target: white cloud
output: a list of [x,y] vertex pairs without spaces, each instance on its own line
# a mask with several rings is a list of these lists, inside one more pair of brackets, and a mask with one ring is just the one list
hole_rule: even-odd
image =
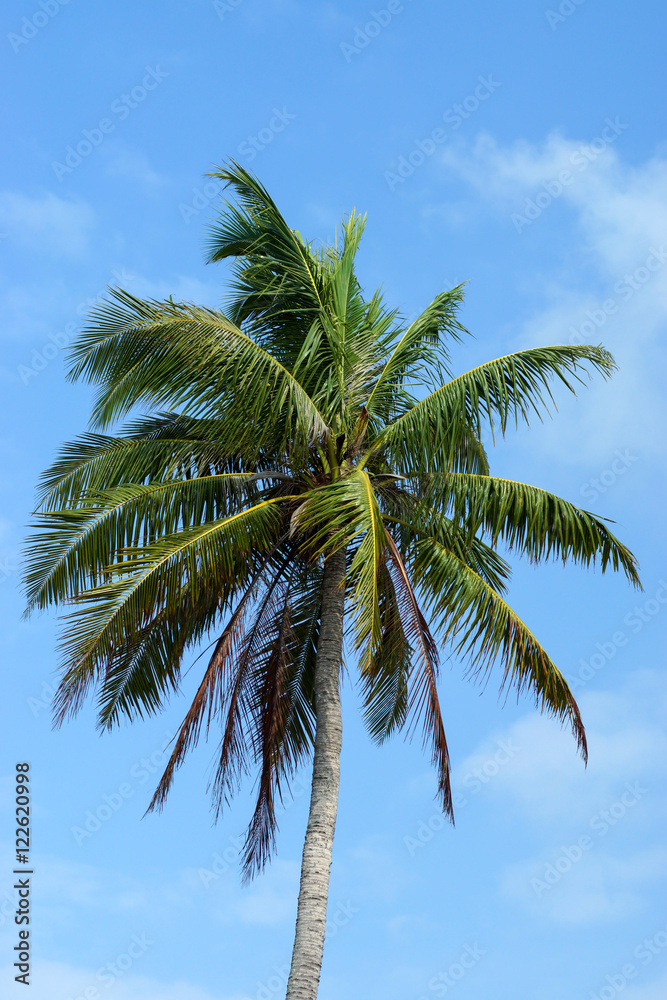
[[[443,150],[441,157],[442,162],[476,188],[487,199],[497,201],[511,201],[521,196],[525,189],[536,187],[556,176],[562,170],[572,166],[568,160],[579,144],[566,141],[560,134],[554,132],[549,135],[541,148],[525,140],[517,140],[511,146],[501,147],[489,133],[480,133],[473,144],[453,143]],[[607,150],[606,159],[613,155]]]
[[299,865],[295,862],[290,862],[275,858],[270,867],[249,886],[240,886],[236,883],[231,887],[235,897],[232,907],[225,909],[225,919],[238,920],[246,924],[259,925],[283,925],[294,918],[299,885]]
[[[33,967],[30,986],[30,1000],[73,1000],[85,996],[91,1000],[102,1000],[112,987],[114,1000],[251,1000],[246,994],[227,995],[224,999],[219,993],[214,994],[182,981],[167,984],[152,978],[134,974],[129,970],[112,980],[109,972],[105,978],[97,977],[97,970],[74,966],[58,962],[36,962]],[[10,966],[0,970],[3,982],[12,982],[15,973]],[[116,956],[110,956],[109,961],[113,962]]]
[[89,236],[95,220],[94,212],[88,204],[82,201],[66,200],[49,193],[33,198],[18,192],[4,191],[0,193],[0,228],[8,235],[4,245],[12,243],[39,253],[45,252],[54,257],[70,256],[78,259],[85,255],[89,244]]
[[107,160],[105,170],[109,176],[117,177],[141,184],[149,188],[157,188],[166,183],[166,178],[153,170],[146,155],[142,152],[118,143],[104,147],[103,152]]
[[627,678],[624,688],[617,692],[587,691],[578,699],[587,728],[590,757],[586,770],[576,755],[572,736],[552,720],[536,714],[522,717],[496,739],[487,741],[456,768],[456,777],[483,769],[503,743],[512,749],[511,757],[488,776],[480,799],[487,809],[494,806],[515,817],[518,812],[531,835],[537,839],[539,853],[504,866],[500,878],[500,893],[531,913],[562,923],[590,923],[624,919],[644,908],[648,890],[667,875],[667,853],[651,832],[662,828],[667,810],[661,771],[667,751],[667,737],[662,726],[666,681],[658,672],[643,670]]
[[[667,995],[667,971],[659,979],[645,985],[632,983],[625,994],[625,1000],[663,1000]],[[612,973],[618,976],[618,972]]]
[[163,300],[172,296],[175,300],[207,305],[217,308],[220,306],[221,292],[219,287],[201,281],[186,275],[177,275],[171,278],[155,282],[140,276],[133,276],[132,293],[140,298]]
[[580,836],[589,838],[580,846],[580,837],[568,839],[543,857],[530,859],[504,867],[501,875],[500,890],[502,895],[517,902],[535,916],[544,916],[559,923],[585,924],[623,920],[641,911],[644,905],[646,889],[667,876],[667,850],[657,848],[619,857],[600,850],[600,835],[590,828]]
[[485,784],[485,797],[490,796],[514,811],[518,808],[531,823],[550,825],[555,822],[575,830],[622,795],[626,784],[639,780],[648,786],[649,793],[642,801],[642,809],[662,808],[662,802],[654,786],[662,761],[667,753],[667,736],[659,722],[650,719],[647,703],[651,696],[650,671],[642,674],[648,686],[644,698],[636,692],[587,692],[578,699],[586,726],[589,748],[589,762],[586,768],[577,754],[572,734],[550,718],[536,714],[524,716],[493,740],[486,741],[456,768],[454,780],[459,788],[462,775],[472,775],[495,757],[502,740],[516,749],[511,758],[496,769]]
[[[564,247],[558,272],[541,276],[536,268],[534,281],[541,282],[544,304],[517,335],[515,348],[551,343],[603,343],[612,351],[620,367],[610,385],[596,377],[590,388],[583,390],[577,409],[566,401],[557,420],[535,430],[527,446],[559,454],[559,460],[580,461],[631,443],[644,451],[665,452],[664,436],[654,433],[667,417],[662,381],[665,364],[664,336],[667,314],[667,160],[661,154],[636,167],[625,162],[619,153],[623,134],[597,152],[594,141],[570,141],[554,132],[540,146],[522,141],[503,147],[488,135],[481,135],[473,145],[453,145],[442,153],[443,167],[468,182],[484,202],[506,217],[508,230],[519,241],[529,235],[534,244],[553,245],[554,227],[562,225],[560,207],[566,206],[573,215],[564,236],[560,229],[557,244]],[[564,185],[558,178],[567,170],[570,180]]]

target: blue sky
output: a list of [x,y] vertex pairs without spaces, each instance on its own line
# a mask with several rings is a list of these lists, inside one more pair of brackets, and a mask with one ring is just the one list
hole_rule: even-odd
[[3,452],[0,572],[3,648],[0,916],[3,995],[21,995],[12,978],[12,775],[15,760],[31,760],[34,789],[34,1000],[267,1000],[281,996],[291,945],[309,775],[282,817],[277,858],[265,875],[245,889],[240,883],[234,846],[249,816],[250,788],[213,828],[205,792],[212,748],[202,747],[182,770],[165,813],[141,821],[167,742],[180,720],[198,668],[160,718],[99,738],[88,710],[62,731],[52,732],[46,706],[57,666],[55,621],[48,616],[22,622],[17,563],[38,476],[61,442],[85,429],[90,390],[65,383],[63,352],[89,307],[111,283],[141,296],[183,298],[217,306],[224,295],[225,267],[203,265],[203,238],[218,195],[204,174],[230,155],[258,173],[294,227],[313,238],[330,239],[337,221],[354,207],[369,216],[359,261],[361,278],[411,315],[442,289],[469,282],[463,320],[476,337],[455,350],[459,370],[527,345],[603,341],[620,367],[612,382],[592,381],[574,401],[559,393],[556,419],[510,435],[493,453],[494,472],[543,486],[617,522],[617,531],[639,558],[645,591],[637,595],[621,578],[556,566],[517,565],[510,599],[576,687],[589,736],[591,762],[585,771],[570,736],[524,701],[499,703],[493,679],[484,692],[469,685],[455,660],[445,663],[440,684],[459,800],[456,829],[443,825],[434,804],[435,779],[417,741],[373,748],[363,731],[353,684],[344,685],[345,747],[321,1000],[362,996],[371,1000],[612,998],[659,1000],[667,991],[665,720],[667,689],[662,653],[667,603],[664,519],[667,148],[664,138],[663,8],[655,2],[510,0],[500,5],[445,4],[423,0],[330,3],[271,0],[85,4],[78,0],[11,0],[1,13],[4,156],[0,184]]

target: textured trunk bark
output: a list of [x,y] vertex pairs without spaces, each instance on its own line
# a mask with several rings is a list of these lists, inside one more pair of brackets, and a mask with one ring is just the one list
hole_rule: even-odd
[[316,730],[310,808],[303,852],[294,949],[285,1000],[316,1000],[319,982],[324,942],[329,879],[338,800],[342,738],[342,723],[340,693],[340,670],[342,657],[344,598],[345,554],[344,549],[330,556],[325,563],[323,583],[322,614],[314,683]]

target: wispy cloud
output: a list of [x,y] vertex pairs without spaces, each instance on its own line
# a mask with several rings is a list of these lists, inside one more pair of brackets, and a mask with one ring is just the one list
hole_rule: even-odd
[[[620,691],[590,691],[580,695],[579,704],[586,724],[589,747],[589,762],[586,769],[577,754],[571,734],[552,719],[535,713],[523,717],[499,735],[499,739],[521,748],[506,767],[501,768],[488,785],[486,796],[514,812],[519,809],[524,819],[533,825],[573,833],[596,812],[604,807],[626,783],[640,778],[650,783],[659,775],[661,763],[667,753],[667,737],[660,723],[666,684],[659,672],[643,670],[630,675]],[[499,740],[485,742],[457,767],[457,773],[470,773],[480,760],[489,759]],[[664,801],[656,794],[651,794],[649,809],[664,808]]]
[[[654,432],[667,418],[662,375],[666,363],[664,336],[667,312],[667,158],[658,154],[640,165],[631,165],[622,158],[622,135],[615,146],[601,138],[597,139],[569,140],[554,132],[540,144],[519,141],[504,147],[486,133],[471,144],[453,144],[441,154],[443,170],[464,180],[475,191],[477,215],[483,206],[507,221],[508,233],[519,241],[527,236],[539,246],[553,245],[555,226],[562,255],[553,271],[535,275],[544,303],[525,324],[516,337],[516,348],[549,343],[604,343],[615,356],[620,368],[610,386],[597,379],[582,394],[576,412],[566,399],[558,421],[541,427],[528,446],[558,454],[560,461],[582,461],[630,444],[654,453],[665,453],[664,436]],[[565,232],[561,213],[550,210],[555,201],[568,209]],[[532,219],[531,226],[517,225],[517,218]]]
[[[661,722],[666,689],[664,677],[647,669],[630,676],[620,690],[582,694],[580,704],[588,732],[590,761],[587,769],[576,756],[571,736],[551,720],[535,714],[520,718],[500,738],[522,749],[485,785],[484,808],[520,817],[539,851],[506,865],[499,874],[499,893],[529,913],[555,922],[590,924],[626,919],[645,908],[650,888],[667,876],[667,851],[650,831],[660,829],[667,811],[667,801],[661,779],[661,764],[667,752],[667,740]],[[473,770],[497,744],[486,741],[456,769]]]
[[531,914],[564,924],[588,924],[621,921],[641,912],[645,904],[647,890],[667,876],[667,851],[660,849],[640,851],[622,857],[602,851],[594,836],[588,836],[590,843],[581,849],[576,843],[566,844],[544,855],[506,867],[501,877],[500,890],[502,895],[518,903]]
[[7,241],[41,254],[45,253],[58,258],[67,257],[82,258],[88,250],[90,234],[95,222],[94,211],[86,202],[60,198],[49,192],[41,196],[33,197],[17,192],[3,190],[0,194],[0,229],[7,234]]
[[146,154],[122,143],[117,142],[105,148],[104,153],[106,160],[105,171],[107,175],[140,184],[149,191],[161,189],[168,181],[166,177],[153,169]]
[[667,993],[667,971],[658,979],[650,983],[644,985],[630,984],[626,995],[626,1000],[663,1000]]
[[[246,994],[226,995],[218,993],[214,995],[194,985],[181,981],[168,984],[149,977],[139,975],[130,970],[110,983],[110,973],[98,974],[98,970],[59,962],[36,962],[31,976],[30,991],[31,1000],[51,1000],[55,998],[84,995],[99,998],[106,996],[111,986],[114,1000],[251,1000]],[[13,972],[10,966],[0,971],[4,981],[9,983],[13,978]],[[109,961],[113,961],[114,955],[110,954]],[[85,990],[96,991],[85,994]]]

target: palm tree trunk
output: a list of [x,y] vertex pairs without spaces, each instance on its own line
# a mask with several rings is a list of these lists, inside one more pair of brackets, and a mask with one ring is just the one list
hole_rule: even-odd
[[342,742],[342,721],[340,695],[340,668],[342,659],[344,594],[343,583],[346,565],[345,549],[341,549],[325,561],[323,584],[321,623],[317,654],[314,685],[316,729],[310,809],[303,851],[294,948],[287,990],[286,1000],[316,1000],[319,982],[324,942],[329,879],[337,811],[340,775],[340,757]]

